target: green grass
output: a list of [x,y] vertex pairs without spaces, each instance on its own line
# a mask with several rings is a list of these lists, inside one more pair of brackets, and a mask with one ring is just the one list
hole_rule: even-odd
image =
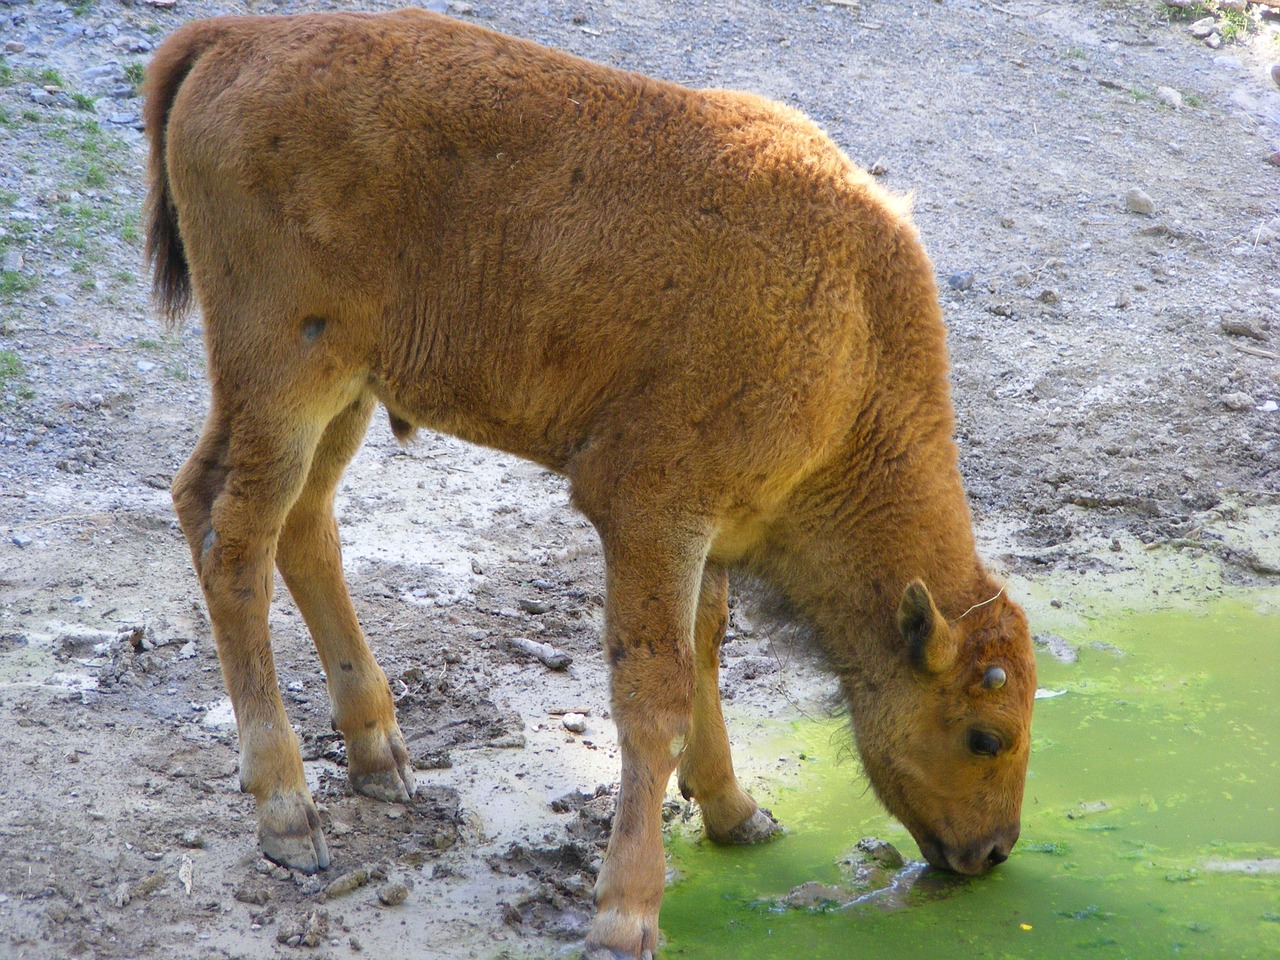
[[145,71],[145,67],[142,61],[133,61],[125,66],[124,71],[125,79],[133,85],[135,89],[141,85],[144,79]]
[[88,111],[94,110],[97,98],[81,93],[72,94],[72,99],[77,109]]
[[1,271],[0,276],[0,299],[6,299],[26,292],[32,289],[36,283],[35,279],[14,271]]
[[0,86],[10,86],[14,81],[14,72],[12,68],[4,58],[0,58]]
[[42,84],[63,87],[66,85],[60,73],[56,69],[50,68],[44,68],[35,74],[35,78]]

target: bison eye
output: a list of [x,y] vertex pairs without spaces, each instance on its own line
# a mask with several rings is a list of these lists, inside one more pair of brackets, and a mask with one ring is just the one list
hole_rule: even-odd
[[969,748],[975,755],[995,757],[1001,748],[1001,742],[997,737],[990,733],[976,729],[969,732],[968,741]]

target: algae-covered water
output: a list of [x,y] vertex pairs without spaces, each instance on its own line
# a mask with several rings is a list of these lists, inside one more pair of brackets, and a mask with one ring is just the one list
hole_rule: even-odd
[[1227,601],[1202,610],[1143,613],[1082,626],[1069,638],[1080,645],[1078,662],[1064,663],[1042,654],[1021,840],[1009,861],[985,877],[971,880],[914,868],[902,872],[899,888],[847,905],[817,911],[779,907],[776,898],[805,881],[837,882],[836,858],[865,835],[887,838],[910,860],[921,857],[908,834],[881,810],[843,746],[848,742],[834,721],[801,721],[751,749],[775,751],[793,773],[769,802],[790,833],[776,843],[753,849],[723,849],[692,837],[675,839],[671,856],[682,878],[668,887],[662,914],[667,956],[821,960],[828,957],[1118,958],[1204,958],[1242,960],[1280,959],[1280,675],[1280,609],[1257,600]]

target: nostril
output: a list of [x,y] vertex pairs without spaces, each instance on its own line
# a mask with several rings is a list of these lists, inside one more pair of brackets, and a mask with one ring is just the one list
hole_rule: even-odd
[[995,866],[1005,862],[1008,858],[1008,854],[998,846],[992,849],[988,855],[987,860],[989,866]]

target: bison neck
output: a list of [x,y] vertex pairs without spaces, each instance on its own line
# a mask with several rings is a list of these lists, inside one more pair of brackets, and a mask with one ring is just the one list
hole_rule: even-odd
[[976,555],[971,519],[957,464],[948,415],[939,419],[931,438],[911,437],[907,426],[878,438],[856,438],[836,461],[814,476],[790,498],[785,518],[776,523],[758,571],[786,596],[789,606],[818,636],[830,667],[848,684],[886,657],[895,658],[902,642],[896,626],[896,612],[905,587],[916,578],[925,582],[943,615],[953,619],[997,589]]

